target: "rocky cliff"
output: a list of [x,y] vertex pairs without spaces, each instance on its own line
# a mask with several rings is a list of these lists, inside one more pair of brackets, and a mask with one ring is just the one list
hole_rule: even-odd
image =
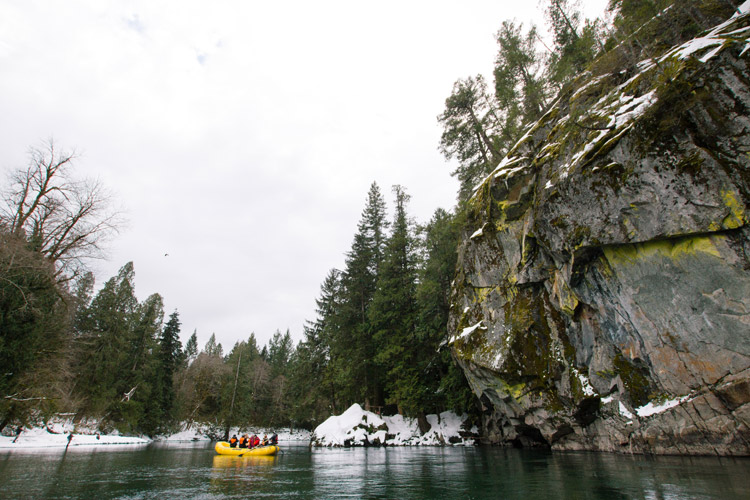
[[746,455],[750,453],[750,178],[750,14],[737,15],[702,36],[625,71],[584,75],[523,138],[495,171],[477,189],[470,201],[469,226],[460,250],[449,326],[453,351],[483,405],[485,437],[490,443],[641,453]]

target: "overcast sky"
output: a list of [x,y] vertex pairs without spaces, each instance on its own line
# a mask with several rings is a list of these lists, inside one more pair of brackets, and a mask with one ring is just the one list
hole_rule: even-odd
[[[208,1],[110,0],[0,0],[0,170],[22,167],[28,163],[28,149],[52,138],[58,147],[77,151],[76,173],[97,178],[113,192],[128,221],[110,245],[107,261],[96,262],[97,289],[126,262],[134,261],[136,289],[139,301],[156,292],[164,297],[166,313],[180,311],[183,343],[196,328],[200,347],[214,331],[226,351],[253,332],[263,345],[278,328],[301,340],[304,320],[312,320],[320,285],[330,268],[342,268],[372,182],[376,181],[392,206],[391,185],[402,184],[411,196],[409,213],[420,222],[427,222],[436,208],[453,208],[458,184],[449,174],[452,168],[437,151],[441,130],[436,120],[455,80],[482,72],[489,77],[496,53],[494,35],[504,18],[545,27],[540,9],[533,0],[391,1],[367,2],[324,0]],[[587,15],[600,15],[607,0],[586,0]]]

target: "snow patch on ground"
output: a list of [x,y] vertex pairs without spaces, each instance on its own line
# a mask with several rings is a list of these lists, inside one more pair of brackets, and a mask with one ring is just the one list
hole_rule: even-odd
[[395,445],[399,446],[422,445],[474,445],[478,436],[478,431],[475,427],[469,430],[469,436],[465,438],[461,435],[468,435],[462,430],[467,416],[459,416],[452,412],[444,412],[439,415],[428,415],[427,420],[431,427],[429,431],[421,436],[416,419],[408,418],[398,415],[381,417],[374,413],[362,409],[360,405],[354,404],[342,414],[338,416],[332,416],[316,428],[312,435],[311,442],[313,446],[337,446]]

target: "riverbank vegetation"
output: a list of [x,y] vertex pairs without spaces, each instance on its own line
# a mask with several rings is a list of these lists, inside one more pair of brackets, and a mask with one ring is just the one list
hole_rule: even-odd
[[136,296],[136,271],[133,263],[127,263],[96,292],[94,278],[84,265],[86,257],[95,257],[103,240],[116,230],[116,214],[111,213],[99,186],[74,179],[69,168],[74,157],[50,146],[32,153],[29,169],[17,171],[3,198],[0,256],[0,359],[4,368],[0,378],[0,427],[25,423],[32,416],[43,418],[62,412],[99,420],[102,430],[151,435],[173,431],[182,423],[209,422],[219,426],[299,426],[309,428],[358,401],[381,410],[386,404],[413,417],[453,409],[462,413],[471,407],[472,399],[463,377],[450,360],[450,351],[439,348],[444,336],[459,227],[455,218],[440,209],[426,226],[418,227],[407,214],[408,195],[403,187],[394,187],[394,220],[387,221],[385,198],[373,182],[344,270],[331,270],[322,287],[317,318],[306,326],[303,340],[295,346],[289,331],[275,333],[266,345],[259,345],[253,332],[226,351],[213,334],[201,350],[194,331],[183,347],[180,340],[181,326],[178,310],[166,315],[162,297],[156,293],[139,302]]

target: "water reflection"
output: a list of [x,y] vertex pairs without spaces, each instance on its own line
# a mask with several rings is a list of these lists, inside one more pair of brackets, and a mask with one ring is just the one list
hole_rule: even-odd
[[273,481],[274,466],[276,462],[276,456],[237,456],[213,455],[210,482],[210,492],[214,494],[229,495],[245,492],[247,496],[255,496],[268,491],[270,485]]
[[215,455],[213,458],[213,467],[215,472],[220,472],[224,469],[239,469],[251,467],[257,469],[261,467],[271,467],[276,461],[276,456],[249,456],[245,457],[221,455]]
[[384,498],[417,499],[454,497],[484,499],[494,498],[513,499],[548,498],[586,500],[651,499],[655,500],[713,498],[719,499],[744,498],[750,487],[747,472],[750,462],[746,459],[719,459],[708,457],[637,457],[592,453],[552,453],[539,451],[490,448],[471,449],[449,448],[409,448],[312,450],[313,488],[317,496],[328,498]]
[[750,459],[698,457],[649,457],[583,453],[556,453],[494,448],[405,448],[309,449],[305,446],[286,446],[283,454],[272,457],[239,457],[216,455],[211,445],[158,446],[131,451],[71,453],[0,454],[0,498],[217,498],[257,498],[261,497],[307,499],[337,498],[398,499],[534,499],[538,498],[598,500],[639,499],[643,500],[714,499],[727,500],[745,498],[750,490]]

